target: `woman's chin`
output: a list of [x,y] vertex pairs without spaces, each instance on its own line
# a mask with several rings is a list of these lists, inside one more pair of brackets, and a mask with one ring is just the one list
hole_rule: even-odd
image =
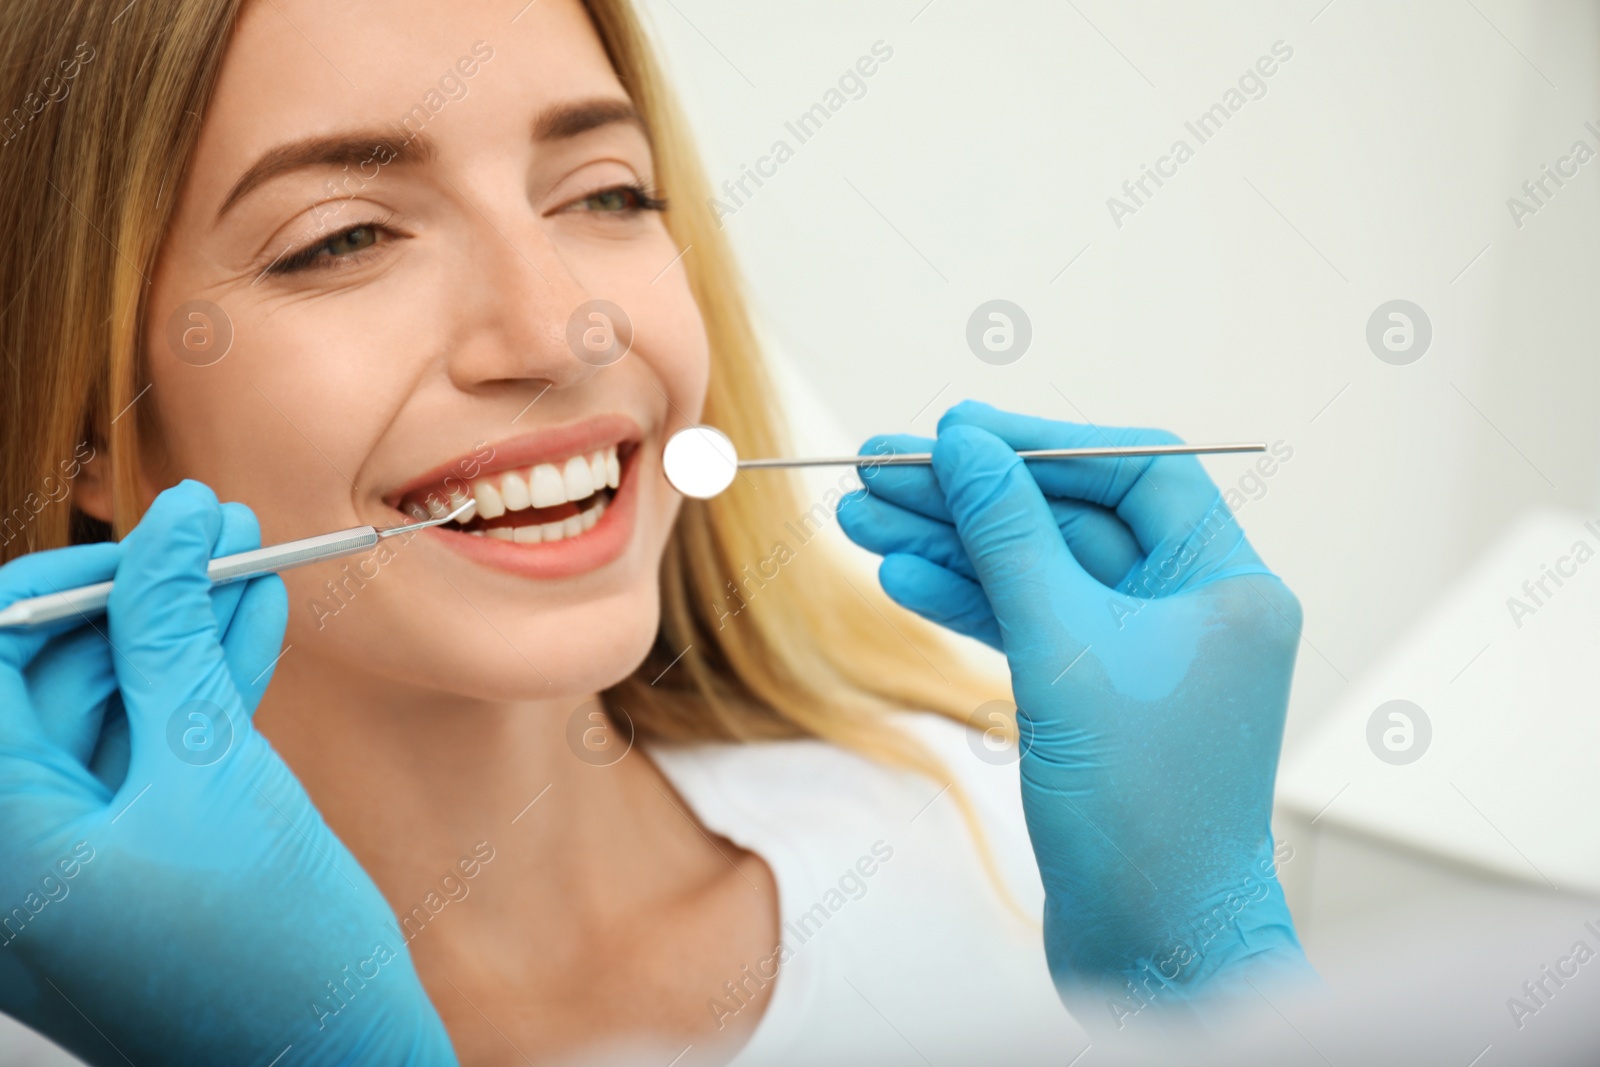
[[[338,669],[361,670],[387,679],[390,685],[472,702],[497,703],[561,700],[580,702],[627,679],[647,657],[657,637],[660,604],[653,593],[647,598],[633,598],[625,605],[585,605],[530,619],[525,625],[492,624],[483,616],[445,621],[436,617],[425,626],[402,637],[392,630],[368,636],[351,635],[355,644],[336,653]],[[306,644],[314,648],[318,634],[306,636]]]

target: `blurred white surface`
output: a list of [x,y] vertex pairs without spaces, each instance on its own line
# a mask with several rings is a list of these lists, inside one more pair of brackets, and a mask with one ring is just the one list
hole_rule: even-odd
[[1372,837],[1394,840],[1463,864],[1553,889],[1600,894],[1600,835],[1593,830],[1600,790],[1593,763],[1600,750],[1600,715],[1594,714],[1600,686],[1600,520],[1557,510],[1526,514],[1401,638],[1383,664],[1363,676],[1280,771],[1279,803],[1307,820]]
[[82,1062],[35,1032],[5,1015],[0,1015],[0,1067],[82,1067]]

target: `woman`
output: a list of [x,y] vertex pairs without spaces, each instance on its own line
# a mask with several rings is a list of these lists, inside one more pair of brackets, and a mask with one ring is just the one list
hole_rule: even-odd
[[[847,533],[885,556],[881,582],[900,604],[1007,653],[1022,742],[987,717],[996,689],[968,679],[922,630],[890,615],[808,543],[812,504],[777,479],[745,480],[711,504],[680,502],[659,471],[665,435],[698,420],[723,427],[746,454],[778,454],[782,442],[730,263],[683,132],[624,0],[464,5],[156,0],[125,6],[16,1],[0,20],[8,96],[25,102],[3,155],[5,416],[6,543],[0,602],[116,576],[107,618],[0,635],[4,931],[2,1007],[92,1062],[517,1063],[627,1054],[684,1064],[1070,1059],[1091,1030],[1179,1018],[1304,967],[1277,883],[1267,815],[1297,631],[1296,602],[1260,563],[1193,459],[1024,469],[1013,448],[1101,439],[1101,432],[963,405],[944,417],[936,444],[884,438],[866,450],[934,447],[933,470],[866,469],[871,490],[840,509]],[[208,557],[361,523],[388,525],[472,496],[470,515],[364,558],[209,591]]]

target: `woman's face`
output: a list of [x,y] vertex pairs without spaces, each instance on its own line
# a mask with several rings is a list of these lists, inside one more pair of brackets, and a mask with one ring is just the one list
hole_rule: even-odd
[[370,555],[289,572],[291,656],[324,657],[346,676],[494,700],[585,695],[625,677],[646,653],[658,627],[657,569],[678,503],[659,470],[663,436],[700,416],[708,372],[708,341],[675,247],[654,204],[652,148],[578,0],[437,5],[429,0],[276,0],[248,5],[230,45],[150,292],[147,416],[154,415],[163,444],[147,473],[152,492],[187,476],[253,508],[268,543],[360,525],[402,524],[420,507],[476,495],[479,513],[466,528],[433,528]]

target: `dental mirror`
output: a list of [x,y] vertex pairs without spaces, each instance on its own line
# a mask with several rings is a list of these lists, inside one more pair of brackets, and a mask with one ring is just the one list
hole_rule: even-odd
[[[711,499],[730,487],[740,470],[833,466],[931,465],[932,453],[901,453],[804,458],[772,458],[740,460],[733,442],[719,430],[703,424],[679,430],[670,437],[663,450],[663,470],[670,484],[682,494],[695,499]],[[1241,443],[1148,445],[1022,450],[1016,454],[1025,460],[1046,459],[1144,457],[1172,455],[1200,455],[1265,452],[1267,445],[1260,442]]]
[[710,499],[720,494],[732,484],[738,473],[739,462],[735,446],[727,436],[713,427],[701,425],[682,429],[672,435],[663,451],[663,468],[669,483],[685,496],[697,499]]

